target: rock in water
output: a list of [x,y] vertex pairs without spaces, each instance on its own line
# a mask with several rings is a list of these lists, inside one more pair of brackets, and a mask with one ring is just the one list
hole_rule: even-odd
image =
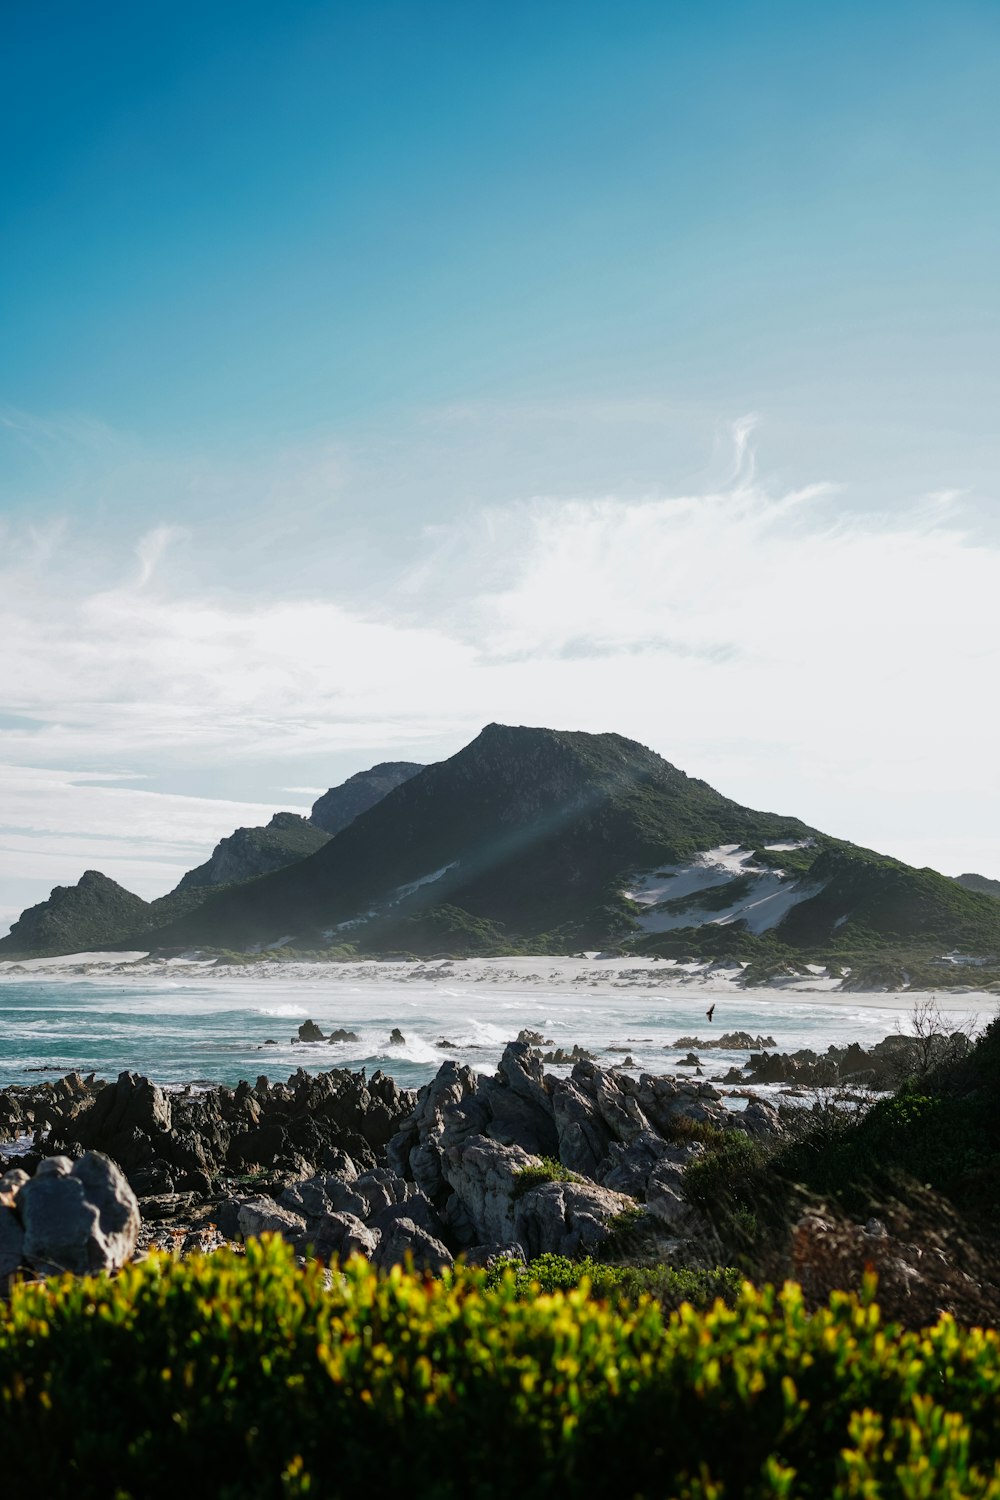
[[298,1029],[298,1039],[304,1043],[319,1043],[327,1040],[318,1025],[310,1018],[301,1024]]
[[75,1164],[65,1157],[48,1158],[39,1165],[36,1175],[21,1187],[14,1204],[24,1228],[23,1259],[27,1265],[46,1275],[67,1271],[79,1274],[117,1270],[129,1259],[135,1248],[140,1225],[138,1202],[122,1171],[104,1154],[88,1150]]

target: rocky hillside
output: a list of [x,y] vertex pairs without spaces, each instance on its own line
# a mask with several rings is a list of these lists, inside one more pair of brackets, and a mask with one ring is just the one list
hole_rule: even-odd
[[383,762],[352,776],[343,783],[330,789],[313,804],[310,821],[314,826],[330,835],[336,834],[377,803],[392,790],[425,768],[420,764],[407,762]]
[[25,910],[8,935],[0,941],[0,954],[47,956],[116,946],[126,933],[141,929],[147,918],[148,904],[100,872],[88,869],[75,886],[58,886],[53,889],[48,900]]
[[177,886],[176,891],[238,883],[281,868],[314,852],[328,841],[329,835],[301,816],[290,812],[277,812],[265,827],[240,827],[217,844],[209,860],[185,874]]
[[723,843],[801,842],[817,835],[796,818],[747,810],[642,746],[615,734],[593,735],[493,724],[451,759],[429,767],[398,787],[311,857],[240,890],[220,895],[176,929],[177,940],[234,946],[292,932],[312,942],[363,932],[366,942],[412,949],[421,945],[420,922],[434,909],[447,905],[473,923],[490,922],[511,938],[532,942],[561,929],[572,942],[629,930],[629,906],[620,891],[629,871],[687,859]]
[[996,880],[973,873],[967,873],[954,877],[956,883],[968,890],[981,894],[988,895],[996,899],[1000,899],[1000,880]]
[[615,946],[664,955],[750,959],[746,983],[767,983],[817,959],[851,967],[851,986],[869,988],[993,982],[982,963],[1000,970],[1000,902],[928,869],[919,870],[838,840],[790,816],[745,808],[638,744],[615,734],[596,735],[492,724],[452,758],[415,772],[306,857],[233,886],[198,886],[186,880],[171,897],[146,905],[108,882],[99,901],[90,889],[60,893],[21,919],[0,953],[65,952],[107,944],[139,946],[155,931],[157,945],[258,950],[281,939],[311,950],[347,944],[366,952],[481,954]]

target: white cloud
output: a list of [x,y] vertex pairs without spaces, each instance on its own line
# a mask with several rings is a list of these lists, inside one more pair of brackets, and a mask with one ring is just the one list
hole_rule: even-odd
[[[109,765],[136,776],[262,765],[261,791],[286,767],[294,797],[317,796],[331,756],[427,758],[454,750],[488,719],[623,731],[740,800],[793,812],[831,831],[924,861],[1000,875],[1000,842],[983,831],[1000,826],[990,719],[999,648],[1000,553],[963,535],[956,496],[917,497],[905,517],[852,519],[828,485],[775,494],[752,475],[749,418],[738,431],[739,475],[729,490],[668,498],[545,500],[481,511],[462,524],[429,530],[403,575],[299,598],[293,570],[276,569],[270,597],[243,597],[233,566],[225,574],[230,589],[191,588],[170,547],[176,530],[163,524],[132,540],[140,571],[123,555],[87,561],[79,534],[54,528],[0,538],[0,700],[11,713],[0,721],[0,756],[13,768],[0,778],[0,824],[50,839],[126,840],[129,850],[102,846],[108,859],[193,863],[237,823],[265,821],[273,806],[95,785]],[[29,850],[7,845],[8,869]],[[27,768],[89,767],[85,774]]]

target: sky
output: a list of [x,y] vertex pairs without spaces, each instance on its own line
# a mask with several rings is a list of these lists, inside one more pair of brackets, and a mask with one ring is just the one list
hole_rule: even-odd
[[308,806],[325,787],[380,759],[434,760],[455,752],[489,720],[625,733],[732,796],[920,865],[1000,877],[1000,785],[996,765],[1000,592],[999,7],[989,3],[719,3],[265,0],[55,2],[4,9],[0,110],[5,145],[0,224],[0,933],[29,904],[96,867],[148,898],[162,893],[235,827]]

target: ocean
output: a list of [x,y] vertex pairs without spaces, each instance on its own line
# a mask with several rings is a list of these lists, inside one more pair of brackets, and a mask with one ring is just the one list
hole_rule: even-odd
[[[66,975],[44,971],[0,974],[0,1086],[58,1076],[73,1069],[113,1079],[123,1069],[139,1072],[167,1085],[283,1079],[296,1069],[380,1068],[408,1088],[429,1081],[444,1058],[454,1057],[480,1071],[493,1072],[506,1042],[528,1027],[560,1047],[583,1046],[607,1066],[631,1057],[630,1072],[673,1073],[689,1048],[674,1045],[683,1037],[710,1039],[735,1030],[772,1036],[779,1051],[874,1042],[897,1031],[907,1032],[915,996],[816,993],[800,988],[744,991],[709,974],[696,984],[649,967],[595,965],[585,969],[571,960],[536,959],[447,966],[397,965],[316,966],[307,976],[275,966],[222,977],[184,966],[158,973],[102,972]],[[937,998],[952,1030],[968,1018],[983,1026],[996,1012],[996,997],[972,994]],[[293,1041],[298,1026],[310,1017],[326,1032],[338,1027],[357,1032],[357,1042],[303,1046]],[[701,1054],[706,1078],[745,1061],[746,1051],[710,1051]],[[404,1033],[402,1045],[388,1042],[393,1027]],[[713,1022],[705,1013],[715,1003]]]

